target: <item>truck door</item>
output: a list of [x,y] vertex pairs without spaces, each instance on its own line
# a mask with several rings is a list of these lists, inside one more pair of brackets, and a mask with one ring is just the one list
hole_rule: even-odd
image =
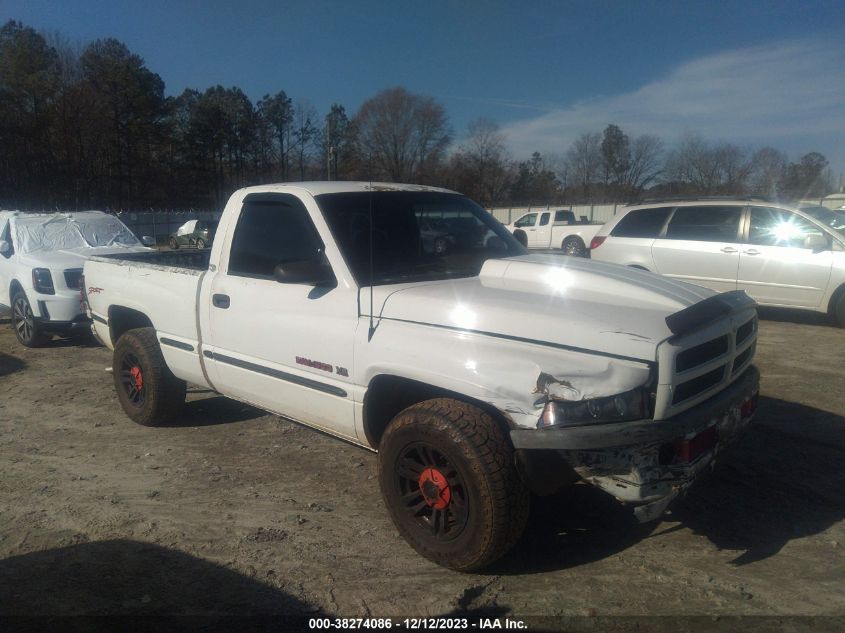
[[[533,233],[528,233],[528,247],[545,248],[550,248],[552,233],[550,222],[551,213],[545,212],[540,215],[537,230]],[[532,246],[532,235],[534,238],[534,243]]]
[[358,321],[356,291],[341,286],[281,283],[273,276],[277,264],[325,258],[324,244],[303,201],[291,194],[249,194],[245,199],[231,238],[226,240],[218,268],[202,293],[201,308],[208,311],[208,328],[204,330],[203,354],[213,383],[218,391],[347,438],[355,439],[351,376],[354,332]]

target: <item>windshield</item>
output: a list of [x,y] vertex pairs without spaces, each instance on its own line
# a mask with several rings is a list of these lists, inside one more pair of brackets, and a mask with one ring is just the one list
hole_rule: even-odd
[[458,194],[398,191],[376,191],[318,195],[316,199],[351,271],[360,285],[370,285],[370,205],[372,205],[372,223],[373,285],[476,276],[487,259],[522,255],[527,252],[500,223],[474,202]]
[[842,234],[845,235],[845,213],[840,211],[836,211],[820,206],[813,206],[809,207],[802,207],[799,209],[812,217]]
[[58,214],[54,216],[18,217],[15,222],[16,249],[21,253],[45,252],[93,247],[117,246],[126,247],[140,246],[140,243],[132,232],[116,217],[104,214],[71,216]]

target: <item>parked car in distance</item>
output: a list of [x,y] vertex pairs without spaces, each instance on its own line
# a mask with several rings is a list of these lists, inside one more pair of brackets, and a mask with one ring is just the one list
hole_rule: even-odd
[[[38,214],[4,211],[0,213],[0,306],[11,311],[13,328],[20,343],[31,348],[46,343],[51,334],[64,334],[90,331],[90,323],[81,305],[80,286],[84,260],[93,254],[123,253],[149,251],[117,217],[98,211],[66,213]],[[152,237],[144,237],[145,243],[153,243]]]
[[[86,298],[98,337],[113,350],[113,380],[123,412],[139,424],[155,426],[179,416],[189,381],[379,452],[378,478],[370,492],[381,495],[398,531],[422,556],[459,571],[478,569],[503,556],[520,536],[528,516],[531,490],[546,495],[582,479],[630,505],[640,521],[652,521],[716,459],[750,422],[757,403],[759,374],[753,364],[757,333],[756,304],[742,291],[716,295],[710,290],[614,265],[553,255],[529,254],[503,226],[477,204],[455,192],[423,186],[364,182],[308,182],[249,187],[233,193],[221,217],[221,237],[209,251],[160,252],[97,257],[85,263]],[[440,218],[460,234],[452,248],[441,254],[421,249],[420,219]]]
[[762,305],[805,309],[829,314],[845,328],[845,236],[832,212],[807,211],[757,199],[737,198],[652,201],[624,208],[598,232],[591,245],[591,257],[596,260],[621,264],[653,272],[720,291],[744,290]]
[[168,241],[170,248],[175,250],[182,246],[193,246],[200,250],[210,247],[213,243],[218,224],[217,220],[190,220],[186,222],[175,232],[170,235]]
[[841,210],[834,210],[821,206],[802,206],[798,209],[804,212],[821,222],[829,226],[840,233],[845,233],[845,211]]
[[566,255],[585,257],[588,253],[588,247],[593,237],[602,225],[601,223],[591,223],[585,218],[576,218],[573,212],[569,210],[559,210],[555,211],[538,211],[525,214],[509,225],[507,227],[522,244],[530,249],[561,249]]

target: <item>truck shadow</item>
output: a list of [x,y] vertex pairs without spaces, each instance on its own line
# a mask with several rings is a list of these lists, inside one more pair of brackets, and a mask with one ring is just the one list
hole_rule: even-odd
[[[284,615],[307,614],[311,617],[320,616],[321,610],[279,589],[216,564],[152,544],[128,540],[113,540],[89,543],[14,556],[0,561],[0,594],[5,598],[0,604],[0,616],[138,615],[187,615],[214,616],[237,615]],[[86,625],[76,630],[91,630]],[[284,630],[283,623],[278,623],[279,630]],[[208,625],[215,630],[213,620]]]
[[20,371],[26,368],[26,363],[22,360],[14,356],[0,352],[0,377],[6,375]]
[[249,420],[268,415],[266,412],[235,400],[219,395],[209,397],[186,402],[179,414],[175,419],[163,425],[165,427],[199,427],[229,424]]
[[678,522],[673,526],[654,524],[638,525],[630,510],[595,488],[579,484],[553,496],[535,499],[525,536],[510,555],[496,566],[495,574],[521,574],[570,568],[603,559],[621,552],[646,538],[657,539],[685,528],[708,540],[720,549],[735,552],[734,565],[743,565],[776,555],[789,541],[819,534],[845,518],[845,417],[806,406],[762,396],[755,422],[739,444],[724,455],[714,472],[697,482],[685,497],[673,503],[667,520]]

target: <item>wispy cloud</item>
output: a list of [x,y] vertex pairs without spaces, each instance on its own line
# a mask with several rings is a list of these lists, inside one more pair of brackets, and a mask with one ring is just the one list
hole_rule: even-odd
[[579,134],[588,131],[600,131],[609,123],[615,123],[631,134],[651,133],[659,135],[670,143],[686,132],[697,132],[709,139],[759,146],[772,145],[787,151],[820,151],[845,168],[845,84],[841,77],[845,62],[845,46],[832,40],[795,40],[776,44],[726,51],[683,63],[667,76],[647,84],[632,92],[580,102],[570,107],[554,109],[539,116],[505,125],[503,129],[515,156],[523,157],[536,150],[545,153],[562,153]]

